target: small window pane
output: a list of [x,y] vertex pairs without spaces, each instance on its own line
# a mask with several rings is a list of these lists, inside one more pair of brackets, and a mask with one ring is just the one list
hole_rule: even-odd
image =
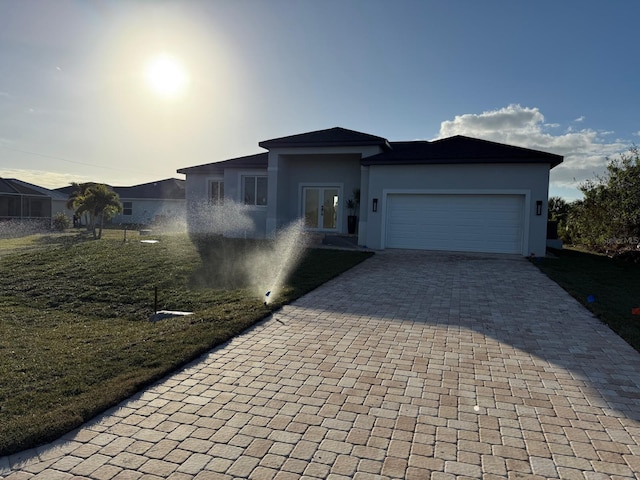
[[267,205],[267,191],[268,193],[267,184],[267,177],[257,177],[257,185],[256,204],[261,206]]
[[218,204],[219,194],[218,188],[219,186],[218,182],[214,181],[211,184],[210,189],[211,187],[210,201],[213,205],[217,205]]
[[248,176],[244,178],[244,191],[245,205],[256,205],[255,183],[256,177],[252,176]]
[[132,202],[123,202],[123,215],[127,215],[128,216],[132,215]]
[[210,204],[215,205],[222,205],[224,196],[224,181],[211,181],[210,186]]

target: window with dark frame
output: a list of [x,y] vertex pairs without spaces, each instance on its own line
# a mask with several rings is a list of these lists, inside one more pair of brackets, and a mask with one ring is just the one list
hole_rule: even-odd
[[268,187],[267,176],[262,176],[252,175],[252,176],[243,176],[243,190],[244,204],[248,205],[267,206],[267,201]]
[[123,207],[123,215],[127,216],[131,216],[133,211],[132,204],[132,202],[128,202],[126,201],[122,203]]

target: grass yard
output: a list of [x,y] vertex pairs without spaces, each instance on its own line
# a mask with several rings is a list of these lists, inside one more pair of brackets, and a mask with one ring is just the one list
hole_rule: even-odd
[[[603,255],[578,250],[565,249],[553,252],[558,258],[547,257],[535,263],[541,270],[584,305],[640,353],[640,316],[630,314],[633,307],[640,307],[640,266],[617,261]],[[590,295],[596,301],[588,302]]]
[[[370,256],[366,252],[307,249],[279,297],[268,308],[250,288],[221,288],[215,276],[215,267],[203,268],[201,256],[185,234],[162,236],[158,244],[142,244],[137,232],[127,232],[127,242],[123,242],[123,231],[105,230],[103,240],[89,240],[83,235],[37,235],[21,240],[0,240],[0,455],[6,455],[53,440],[217,345],[236,335],[266,316],[274,309],[313,289]],[[269,243],[225,240],[226,268],[234,251],[240,257],[255,248],[269,249]],[[194,315],[153,322],[147,321],[154,310],[154,287],[159,291],[158,309],[194,311]],[[203,277],[203,271],[210,275],[210,283]]]

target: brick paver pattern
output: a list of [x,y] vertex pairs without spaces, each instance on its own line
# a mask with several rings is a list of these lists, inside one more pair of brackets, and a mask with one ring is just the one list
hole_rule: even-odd
[[267,479],[426,479],[559,478],[587,480],[640,478],[640,355],[522,257],[422,252],[383,252],[281,310],[262,323],[84,426],[49,445],[0,459],[0,479],[196,480],[244,478]]

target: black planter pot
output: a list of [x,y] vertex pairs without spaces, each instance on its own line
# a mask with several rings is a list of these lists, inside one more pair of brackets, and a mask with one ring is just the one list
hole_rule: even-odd
[[353,215],[349,215],[348,218],[348,234],[355,234],[357,225],[357,216]]

